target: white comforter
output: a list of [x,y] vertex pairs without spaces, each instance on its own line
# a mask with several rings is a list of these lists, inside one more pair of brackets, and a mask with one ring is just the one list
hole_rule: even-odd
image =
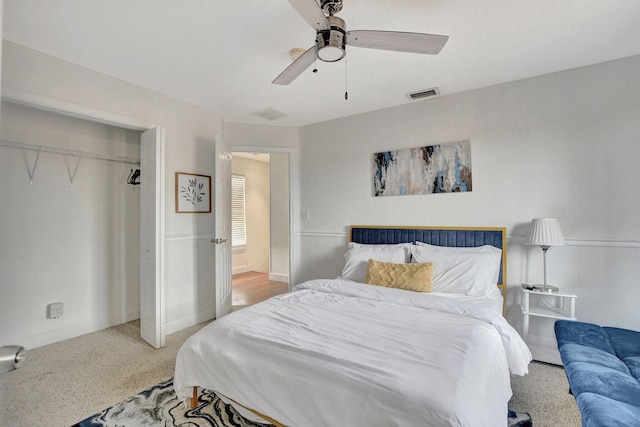
[[206,326],[187,341],[178,353],[173,386],[180,398],[190,397],[194,384],[215,391],[289,426],[307,427],[326,426],[505,426],[507,422],[507,404],[511,395],[510,373],[525,375],[531,360],[530,351],[515,331],[498,313],[437,296],[336,280],[314,280],[298,286],[294,291],[231,314]]

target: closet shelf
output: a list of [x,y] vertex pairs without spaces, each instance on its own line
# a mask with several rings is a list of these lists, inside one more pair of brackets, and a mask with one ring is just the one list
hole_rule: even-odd
[[51,147],[32,144],[0,140],[0,146],[42,152],[57,154],[82,158],[90,158],[114,162],[137,165],[140,165],[140,160],[132,158],[99,154],[95,153],[73,150],[63,149]]

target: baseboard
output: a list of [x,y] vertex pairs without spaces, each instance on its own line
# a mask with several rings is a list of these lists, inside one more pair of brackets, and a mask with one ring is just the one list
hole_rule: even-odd
[[[125,312],[125,317],[123,323],[127,323],[136,320],[140,319],[140,310],[138,309],[136,310],[130,311],[126,313]],[[117,324],[119,323],[114,323]]]
[[209,309],[211,310],[206,310],[187,317],[165,324],[165,335],[167,335],[184,330],[184,329],[215,318],[215,309]]
[[233,267],[232,270],[232,275],[253,271],[253,269],[252,265],[244,265],[246,266]]
[[272,281],[276,281],[280,282],[289,283],[289,278],[287,274],[271,273],[269,273],[269,280]]
[[[72,323],[64,317],[57,319],[47,319],[47,323],[51,322],[51,328],[43,328],[43,332],[29,336],[23,337],[9,344],[23,346],[27,350],[55,343],[87,334],[99,331],[125,322],[121,321],[121,315],[114,315],[105,320],[95,319],[90,319],[76,323]],[[136,320],[139,316],[132,319],[130,320]]]
[[[51,323],[52,327],[44,332],[20,338],[8,344],[22,346],[28,350],[62,341],[95,332],[121,324],[140,319],[140,314],[139,310],[133,310],[122,314],[116,314],[109,316],[107,320],[95,319],[91,319],[78,323],[70,323],[64,316],[58,319],[50,320],[46,321]],[[211,309],[165,325],[165,335],[177,332],[194,325],[213,319],[215,316],[215,309]]]

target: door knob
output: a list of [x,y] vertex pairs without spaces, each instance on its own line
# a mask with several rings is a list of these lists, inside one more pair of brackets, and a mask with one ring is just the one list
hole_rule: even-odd
[[228,241],[228,239],[216,238],[215,239],[211,239],[211,243],[220,244],[224,243]]

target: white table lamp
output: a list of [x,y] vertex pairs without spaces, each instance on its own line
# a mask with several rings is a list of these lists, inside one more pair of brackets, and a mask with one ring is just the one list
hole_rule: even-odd
[[531,226],[526,244],[540,246],[543,251],[544,281],[543,285],[532,285],[533,289],[540,292],[554,292],[558,291],[558,287],[548,285],[547,278],[547,273],[546,254],[548,249],[552,246],[558,246],[566,244],[564,238],[561,228],[557,219],[553,218],[537,218],[532,220]]

